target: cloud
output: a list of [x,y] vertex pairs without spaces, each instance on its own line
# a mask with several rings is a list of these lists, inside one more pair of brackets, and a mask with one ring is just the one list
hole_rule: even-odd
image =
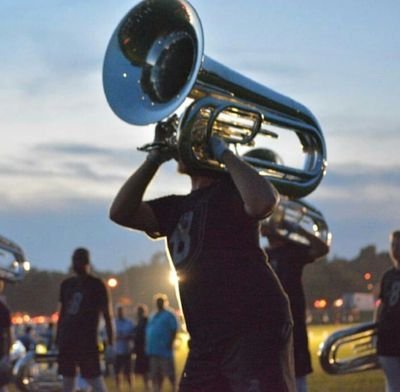
[[76,247],[83,246],[88,247],[91,251],[94,265],[98,270],[119,271],[126,265],[139,264],[148,261],[153,253],[164,250],[164,242],[150,240],[145,234],[124,229],[111,222],[108,218],[109,201],[103,200],[70,199],[66,200],[62,208],[26,211],[10,209],[6,211],[1,211],[2,234],[18,243],[24,250],[33,267],[52,270],[67,271],[70,264],[70,259],[72,252]]
[[[8,161],[0,164],[0,176],[5,181],[17,180],[22,181],[26,178],[35,178],[41,185],[37,189],[55,188],[59,186],[68,194],[77,196],[77,189],[84,188],[86,197],[95,197],[100,188],[103,196],[111,196],[111,192],[106,191],[107,187],[113,189],[123,182],[132,171],[142,163],[145,154],[135,152],[130,148],[111,148],[84,143],[40,143],[32,147],[22,159]],[[331,164],[320,186],[314,193],[318,199],[334,201],[350,199],[357,191],[358,198],[375,203],[379,201],[387,203],[392,200],[400,186],[400,165],[386,166],[378,166],[370,164],[352,163],[348,164]],[[161,176],[170,177],[165,186],[170,191],[174,190],[169,184],[183,188],[180,176],[173,175],[175,171],[175,163],[171,162],[161,170]],[[155,188],[161,193],[164,188],[156,184]],[[4,194],[8,190],[3,188],[0,192]],[[26,189],[33,185],[27,182]],[[35,198],[35,192],[31,192],[31,197]]]
[[[46,184],[39,179],[29,180],[38,184],[36,192],[20,199],[8,204],[7,208],[0,208],[0,212],[3,234],[21,244],[35,266],[42,268],[67,270],[71,252],[77,246],[87,246],[93,250],[95,263],[100,269],[121,270],[124,261],[133,264],[149,260],[153,253],[164,249],[163,241],[152,241],[142,233],[127,230],[112,223],[108,218],[108,209],[114,195],[127,176],[113,183],[106,181],[107,192],[101,193],[102,182],[100,177],[88,184],[85,171],[81,179],[77,178],[75,183],[56,181],[55,186]],[[330,256],[338,255],[349,259],[356,256],[361,248],[371,244],[382,250],[387,249],[388,232],[398,227],[397,198],[399,186],[398,169],[394,167],[383,169],[372,168],[369,177],[368,172],[369,168],[354,168],[354,173],[347,172],[345,166],[331,171],[314,193],[307,198],[308,202],[322,211],[333,234],[333,242]],[[174,164],[164,166],[150,186],[150,192],[145,196],[150,198],[171,193],[182,193],[190,188],[187,178],[174,174]],[[70,187],[71,183],[79,187],[88,186],[80,193]],[[381,179],[393,179],[393,184],[391,188]],[[4,204],[4,197],[0,193],[0,198]]]

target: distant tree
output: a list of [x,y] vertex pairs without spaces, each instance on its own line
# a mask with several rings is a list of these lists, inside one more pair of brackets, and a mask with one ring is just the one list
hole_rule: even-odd
[[[375,246],[371,245],[361,249],[359,255],[350,260],[335,258],[331,260],[325,259],[319,260],[309,265],[305,269],[303,279],[308,304],[313,303],[315,299],[322,298],[326,298],[329,302],[339,298],[345,293],[354,292],[371,292],[376,293],[381,277],[386,270],[391,267],[390,257],[387,252],[377,254]],[[364,276],[366,272],[370,273],[370,279],[367,281]],[[376,290],[371,290],[372,286]]]
[[[372,292],[369,288],[371,284],[377,288],[382,274],[392,266],[387,252],[377,253],[374,246],[370,245],[360,250],[357,256],[351,260],[335,257],[331,259],[322,259],[306,266],[303,278],[305,288],[307,303],[312,304],[315,299],[322,298],[332,301],[349,292]],[[112,289],[112,297],[115,302],[128,300],[132,305],[131,310],[137,303],[145,303],[151,308],[153,304],[153,297],[155,293],[162,292],[167,294],[173,307],[178,308],[178,303],[175,290],[169,279],[171,268],[165,252],[157,252],[150,257],[149,261],[140,265],[131,265],[119,273],[108,271],[94,271],[106,281],[110,276],[116,277],[119,283],[116,288]],[[21,283],[6,286],[6,294],[9,305],[14,312],[20,311],[35,315],[41,314],[48,315],[52,314],[57,308],[60,283],[69,273],[51,272],[36,269],[32,269]],[[371,274],[367,282],[364,275],[367,271]]]
[[7,285],[5,293],[9,304],[12,311],[26,312],[33,315],[45,314],[50,315],[57,309],[58,295],[59,286],[65,275],[58,272],[49,272],[36,269],[31,269],[22,282]]

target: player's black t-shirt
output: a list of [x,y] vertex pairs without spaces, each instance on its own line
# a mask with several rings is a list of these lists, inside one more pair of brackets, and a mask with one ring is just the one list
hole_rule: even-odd
[[5,337],[8,332],[8,331],[11,326],[11,318],[10,311],[6,305],[1,301],[0,302],[0,358],[6,354],[6,350],[5,341]]
[[186,323],[193,343],[202,342],[206,345],[248,330],[255,325],[265,325],[267,329],[279,328],[283,323],[291,320],[287,297],[274,273],[266,261],[266,255],[259,246],[259,222],[245,213],[243,203],[231,180],[225,179],[208,187],[193,191],[187,196],[169,196],[149,202],[158,220],[160,227],[160,233],[148,233],[154,237],[166,235],[169,253],[179,275],[179,291]]
[[108,296],[106,288],[104,284],[100,279],[89,275],[68,278],[61,283],[60,294],[61,310],[58,328],[58,343],[60,351],[97,351],[97,345],[98,341],[97,337],[99,318],[101,311],[107,307],[108,301]]
[[277,274],[289,298],[294,324],[293,334],[294,342],[295,366],[296,376],[300,377],[312,372],[311,359],[308,347],[308,339],[306,327],[306,304],[304,291],[302,281],[302,273],[305,265],[314,261],[309,254],[309,248],[304,245],[292,242],[289,242],[283,246],[267,250],[269,261]]
[[400,270],[393,268],[384,273],[381,284],[380,298],[382,302],[382,305],[378,327],[377,351],[379,355],[392,356],[400,356]]

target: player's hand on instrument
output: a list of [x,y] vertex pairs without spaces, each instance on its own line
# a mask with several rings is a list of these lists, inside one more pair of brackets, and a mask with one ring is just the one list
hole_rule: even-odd
[[160,165],[174,158],[176,154],[171,150],[173,149],[161,148],[157,148],[150,151],[146,159],[157,164],[158,165]]
[[176,143],[172,142],[176,134],[176,123],[177,119],[176,116],[172,116],[171,118],[166,121],[161,121],[157,123],[155,130],[155,135],[154,140],[149,149],[148,159],[160,165],[163,163],[172,159],[177,159],[177,150]]
[[222,158],[224,153],[229,150],[227,143],[222,139],[216,136],[211,136],[209,140],[209,145],[212,152],[214,158],[220,162],[222,162]]

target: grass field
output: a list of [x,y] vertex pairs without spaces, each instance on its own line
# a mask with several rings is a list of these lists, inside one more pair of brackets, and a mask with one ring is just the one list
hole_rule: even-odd
[[[351,374],[347,375],[332,376],[327,374],[321,369],[317,355],[319,345],[323,341],[333,332],[339,329],[346,328],[346,326],[340,325],[326,325],[322,326],[309,326],[310,347],[312,354],[312,358],[314,371],[309,377],[309,392],[384,392],[384,379],[381,371],[377,370]],[[175,358],[176,362],[177,374],[181,374],[187,353],[187,335],[180,334],[176,342]],[[144,389],[141,380],[135,380],[134,392],[142,392]],[[116,391],[113,378],[107,378],[106,381],[110,392]],[[164,391],[170,392],[171,389],[166,381]],[[11,385],[10,392],[16,392],[15,388]],[[123,388],[121,392],[129,391]]]

